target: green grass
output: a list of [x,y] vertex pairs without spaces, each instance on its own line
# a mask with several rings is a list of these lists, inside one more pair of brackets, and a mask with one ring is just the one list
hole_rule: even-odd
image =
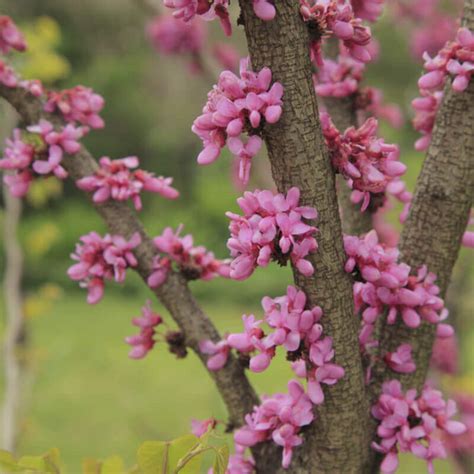
[[[134,361],[127,358],[128,347],[123,341],[124,337],[135,332],[129,318],[137,314],[146,296],[141,294],[129,297],[109,293],[101,303],[92,307],[85,304],[85,293],[66,292],[49,313],[38,316],[30,321],[31,349],[30,372],[22,426],[19,454],[38,454],[52,447],[59,447],[69,473],[80,472],[80,461],[86,457],[104,458],[114,454],[121,454],[129,465],[133,464],[137,447],[145,440],[155,439],[166,440],[188,432],[191,417],[204,418],[211,416],[225,420],[225,409],[213,384],[198,360],[192,353],[182,360],[176,360],[160,343],[143,361]],[[235,330],[240,326],[240,315],[247,310],[259,311],[252,297],[253,304],[224,300],[211,301],[204,297],[204,305],[220,329]],[[259,391],[270,393],[284,388],[290,375],[288,365],[280,358],[263,374],[251,377]],[[426,472],[422,462],[405,458],[400,474],[412,474]],[[437,472],[442,474],[453,472],[447,463],[439,462]],[[222,285],[216,282],[207,285]]]

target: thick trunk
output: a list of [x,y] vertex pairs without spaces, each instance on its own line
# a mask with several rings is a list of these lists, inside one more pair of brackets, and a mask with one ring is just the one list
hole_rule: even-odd
[[334,175],[320,129],[316,99],[312,81],[308,29],[300,17],[298,1],[282,0],[275,3],[277,14],[274,20],[265,23],[255,16],[251,1],[241,0],[242,18],[245,28],[253,69],[258,70],[265,66],[271,67],[274,80],[283,83],[284,89],[282,117],[277,124],[266,127],[264,132],[274,179],[280,192],[285,192],[292,186],[299,187],[303,204],[316,207],[319,213],[317,225],[320,230],[318,235],[319,249],[310,259],[316,269],[314,277],[306,278],[294,270],[295,282],[308,296],[310,305],[319,304],[324,310],[323,324],[325,332],[333,338],[337,362],[344,367],[346,374],[335,386],[325,389],[326,401],[317,411],[317,418],[307,433],[304,445],[297,453],[289,472],[334,473],[364,472],[367,461],[369,441],[367,434],[368,406],[366,401],[362,367],[357,337],[358,326],[353,309],[351,278],[343,271],[344,261],[341,228],[336,196]]

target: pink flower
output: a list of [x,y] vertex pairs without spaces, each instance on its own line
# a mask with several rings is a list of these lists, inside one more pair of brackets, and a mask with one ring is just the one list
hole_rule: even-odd
[[269,21],[273,19],[276,15],[276,11],[272,0],[253,0],[253,8],[256,16],[265,21]]
[[215,343],[209,340],[204,340],[199,343],[200,352],[209,356],[207,360],[207,366],[209,370],[213,371],[217,371],[223,368],[227,361],[229,355],[230,347],[226,340]]
[[320,115],[325,141],[329,149],[334,168],[346,178],[351,188],[360,191],[364,196],[361,211],[365,210],[370,202],[371,195],[384,192],[390,182],[404,174],[407,167],[399,161],[399,149],[396,145],[386,144],[383,140],[376,137],[378,123],[376,119],[370,117],[358,130],[351,126],[342,135],[335,126],[328,115],[324,113]]
[[80,238],[81,243],[76,246],[75,253],[71,254],[71,258],[79,262],[68,268],[68,274],[71,279],[76,281],[80,281],[80,286],[88,289],[88,304],[96,304],[102,298],[104,289],[104,281],[113,279],[118,282],[124,282],[126,270],[131,267],[136,267],[137,261],[133,253],[133,249],[137,247],[141,242],[141,236],[136,232],[129,241],[118,235],[112,236],[107,234],[103,237],[94,232],[85,235]]
[[430,363],[432,367],[441,372],[447,374],[454,375],[459,372],[459,352],[458,341],[455,335],[451,335],[450,337],[437,337],[434,344]]
[[148,191],[157,193],[168,199],[176,199],[179,195],[178,191],[171,187],[172,182],[172,178],[155,177],[152,173],[138,169],[134,169],[139,166],[139,161],[137,157],[127,157],[122,159],[112,160],[107,157],[102,157],[99,161],[100,167],[93,175],[82,178],[76,182],[77,186],[81,189],[88,192],[93,192],[93,201],[97,203],[101,203],[111,199],[119,201],[132,200],[137,211],[141,210],[142,206],[140,195],[142,191]]
[[308,425],[313,421],[312,405],[302,386],[295,380],[291,380],[288,384],[288,394],[278,393],[270,397],[263,397],[262,405],[254,407],[254,411],[245,418],[246,424],[235,432],[234,439],[237,444],[244,446],[253,446],[261,442],[272,439],[277,444],[283,447],[282,466],[287,469],[291,461],[293,448],[301,444],[303,440],[299,434],[301,427]]
[[165,257],[159,256],[155,257],[153,264],[153,269],[152,273],[148,278],[148,284],[153,288],[160,286],[166,279],[168,273],[171,269],[171,262],[175,262],[179,269],[185,277],[191,280],[196,279],[201,279],[207,281],[219,276],[229,277],[229,268],[226,262],[217,260],[212,252],[208,251],[204,246],[193,246],[193,238],[191,234],[181,237],[179,235],[183,226],[179,226],[175,233],[170,227],[166,228],[160,236],[154,238],[153,242],[156,248],[162,253],[166,255]]
[[412,348],[410,344],[401,344],[396,350],[395,352],[390,352],[385,355],[384,360],[389,367],[394,371],[400,373],[411,373],[416,370],[416,366],[412,358]]
[[132,324],[140,328],[140,334],[125,338],[125,342],[133,347],[128,356],[133,359],[143,359],[154,346],[156,342],[154,336],[156,332],[155,328],[163,322],[162,317],[158,314],[153,312],[151,308],[151,303],[148,299],[145,306],[142,307],[142,317],[132,318]]
[[0,16],[0,53],[7,54],[12,49],[14,49],[21,52],[26,50],[26,43],[22,34],[10,17],[6,16]]
[[[355,15],[351,4],[334,0],[300,0],[300,12],[305,22],[314,23],[315,29],[335,36],[340,39],[343,44],[348,50],[354,59],[366,63],[372,59],[368,49],[369,44],[371,40],[371,33],[369,28],[362,25],[362,20]],[[318,64],[321,62],[320,55],[320,39],[312,45],[312,52],[315,57]]]
[[97,129],[104,127],[104,122],[99,115],[104,105],[104,99],[90,88],[79,85],[69,89],[57,92],[52,91],[48,92],[48,99],[44,106],[45,111],[52,113],[57,110],[61,113],[67,122],[78,122],[86,126]]
[[196,437],[200,437],[207,433],[208,429],[209,431],[209,426],[212,430],[216,425],[218,421],[213,418],[209,418],[201,421],[195,419],[191,420],[191,431]]
[[178,19],[188,22],[194,19],[198,14],[203,20],[210,21],[218,17],[225,34],[230,36],[232,32],[228,11],[228,0],[213,0],[209,1],[195,0],[164,0],[164,5],[169,8],[173,9],[173,16]]
[[147,27],[147,34],[154,48],[160,53],[167,55],[178,55],[187,54],[194,55],[200,53],[203,48],[206,32],[202,22],[198,19],[189,22],[185,22],[172,16],[162,15],[154,18]]
[[380,423],[377,430],[378,441],[372,443],[372,448],[386,455],[381,466],[381,471],[385,474],[393,473],[398,467],[398,452],[410,452],[419,458],[426,459],[431,473],[433,459],[447,457],[443,444],[439,439],[439,432],[459,435],[466,431],[466,427],[461,423],[450,419],[456,412],[456,403],[452,400],[444,401],[440,392],[426,386],[418,398],[415,390],[409,390],[403,394],[400,382],[393,380],[384,384],[378,402],[372,409],[372,414]]
[[355,16],[368,21],[375,22],[379,18],[382,13],[384,5],[384,0],[351,0],[352,7],[354,11]]
[[307,207],[298,207],[300,191],[296,188],[291,188],[288,192],[286,197],[282,194],[274,194],[269,191],[246,192],[242,198],[238,199],[238,203],[244,214],[242,217],[229,211],[226,215],[232,220],[229,226],[231,236],[227,244],[233,258],[231,263],[230,274],[231,278],[241,280],[248,278],[257,266],[266,266],[272,259],[284,265],[289,259],[306,276],[312,275],[314,271],[311,263],[306,259],[309,253],[317,249],[317,242],[313,236],[317,229],[305,223],[302,219],[314,219],[318,216],[315,209]]
[[0,59],[0,83],[7,87],[15,87],[19,85],[19,80],[17,75],[15,71],[3,61]]
[[[215,161],[219,156],[222,148],[227,144],[230,150],[240,161],[240,168],[239,177],[245,186],[249,179],[251,160],[259,151],[262,141],[259,135],[264,122],[271,124],[278,122],[282,112],[282,101],[283,89],[280,83],[274,83],[270,88],[272,76],[271,71],[267,68],[262,69],[258,74],[248,69],[248,60],[241,60],[240,73],[240,78],[229,71],[223,71],[219,78],[218,83],[208,95],[208,100],[201,115],[194,121],[192,130],[203,141],[203,149],[197,159],[199,164],[207,165]],[[241,136],[245,129],[250,136],[245,146]]]

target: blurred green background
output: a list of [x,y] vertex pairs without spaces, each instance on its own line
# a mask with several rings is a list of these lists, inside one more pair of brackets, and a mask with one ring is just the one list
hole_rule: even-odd
[[[124,337],[136,332],[129,319],[138,315],[145,300],[153,296],[130,271],[124,286],[108,284],[104,300],[92,308],[85,303],[86,294],[65,276],[71,262],[69,256],[79,236],[92,230],[104,233],[105,227],[81,194],[68,182],[62,191],[55,182],[33,190],[23,214],[19,236],[26,255],[24,287],[28,326],[28,377],[21,424],[20,454],[40,453],[54,446],[59,447],[70,472],[78,472],[82,458],[121,454],[131,465],[137,446],[146,439],[167,439],[188,432],[190,419],[214,416],[225,421],[225,410],[209,378],[194,355],[178,361],[160,344],[142,361],[129,360]],[[139,155],[143,168],[174,178],[182,198],[173,202],[145,195],[142,217],[150,234],[155,235],[168,225],[185,224],[185,230],[193,233],[196,243],[206,245],[221,257],[226,257],[227,221],[223,212],[236,209],[235,198],[240,194],[230,182],[230,158],[226,153],[211,167],[198,167],[195,160],[200,148],[200,141],[189,129],[202,107],[211,84],[204,78],[190,74],[183,59],[159,56],[145,39],[144,28],[149,16],[134,0],[0,0],[0,11],[27,28],[33,50],[40,36],[47,43],[46,52],[41,50],[24,66],[24,73],[54,78],[54,87],[65,88],[78,84],[88,85],[107,99],[103,114],[107,128],[91,133],[84,141],[95,157]],[[242,313],[259,312],[261,296],[283,294],[290,280],[290,271],[273,266],[258,270],[248,282],[218,281],[191,284],[198,298],[221,332],[240,329]],[[366,84],[382,87],[387,101],[399,103],[408,118],[410,100],[417,95],[416,82],[420,69],[409,54],[404,31],[383,20],[373,31],[383,47],[380,61],[370,66]],[[423,156],[413,151],[415,136],[408,119],[401,131],[382,124],[380,135],[402,147],[402,160],[409,165],[408,182],[412,190]],[[263,374],[252,378],[260,392],[272,392],[285,388],[290,371],[282,359]],[[257,157],[259,172],[249,187],[267,186],[269,175],[265,156]],[[463,346],[473,348],[474,335],[467,323],[460,322]],[[424,472],[423,463],[406,460],[401,473]],[[245,44],[241,28],[236,28],[231,42],[244,54]],[[463,364],[469,374],[474,368],[472,350],[463,351]],[[217,25],[210,26],[210,38],[224,39]],[[463,301],[462,313],[472,313],[472,296]],[[439,462],[439,472],[453,472],[446,462]],[[466,250],[462,252],[461,260],[472,258]],[[4,265],[4,256],[0,252],[0,272]],[[4,318],[0,318],[0,336],[3,330]]]

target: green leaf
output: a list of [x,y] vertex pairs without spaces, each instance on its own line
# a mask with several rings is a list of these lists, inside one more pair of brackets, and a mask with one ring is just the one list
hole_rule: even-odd
[[224,445],[216,450],[216,455],[214,463],[213,470],[214,474],[225,474],[229,459],[229,449],[227,445]]
[[103,462],[101,467],[100,474],[124,474],[125,472],[124,463],[122,459],[118,456],[113,456],[108,458]]
[[[139,449],[137,455],[138,465],[144,474],[170,474],[175,471],[181,459],[186,457],[190,451],[199,446],[199,439],[193,435],[186,435],[175,440],[168,442],[152,441],[148,441],[142,444]],[[194,474],[200,471],[201,460],[197,457],[192,457],[178,470],[182,474]]]
[[13,455],[7,451],[1,450],[0,451],[0,468],[2,473],[10,473],[19,472],[20,468],[17,466],[17,462]]

